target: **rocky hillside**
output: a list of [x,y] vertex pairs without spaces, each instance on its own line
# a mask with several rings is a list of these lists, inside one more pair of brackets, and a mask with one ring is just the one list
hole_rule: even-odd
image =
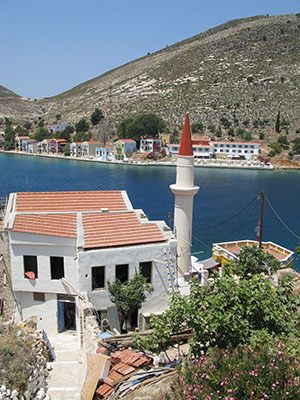
[[0,117],[6,116],[15,119],[31,120],[42,115],[48,122],[53,122],[58,111],[65,122],[75,122],[84,116],[89,117],[96,107],[101,107],[105,115],[117,122],[127,116],[143,112],[153,112],[165,119],[171,128],[182,124],[186,112],[190,112],[191,122],[201,120],[206,127],[214,125],[223,129],[242,127],[251,130],[253,138],[258,137],[261,130],[273,132],[277,115],[279,111],[286,130],[293,137],[300,128],[300,15],[263,16],[234,20],[117,68],[59,95],[39,100],[30,100],[15,96],[3,96],[0,90]]

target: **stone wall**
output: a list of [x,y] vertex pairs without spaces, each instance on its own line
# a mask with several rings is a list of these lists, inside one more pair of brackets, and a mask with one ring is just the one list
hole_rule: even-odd
[[98,346],[98,338],[97,334],[99,333],[99,328],[96,317],[93,312],[94,306],[86,299],[80,300],[78,305],[80,309],[81,321],[81,345],[85,353],[95,353]]
[[12,289],[11,274],[10,254],[9,249],[9,240],[8,233],[6,229],[0,228],[0,315],[4,315],[4,318],[11,319],[13,315],[14,303],[14,298]]

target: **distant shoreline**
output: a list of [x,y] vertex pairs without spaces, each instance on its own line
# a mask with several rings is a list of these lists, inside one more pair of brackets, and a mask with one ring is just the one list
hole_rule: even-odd
[[[176,167],[176,160],[170,161],[150,161],[146,162],[129,160],[130,161],[111,161],[99,160],[95,158],[75,157],[71,156],[67,156],[55,154],[44,154],[21,152],[13,150],[0,150],[1,153],[12,154],[24,156],[43,157],[61,159],[66,160],[101,163],[106,164],[111,164],[133,166],[159,166]],[[300,166],[298,167],[291,167],[277,166],[265,167],[258,165],[253,165],[250,161],[242,160],[243,164],[233,161],[230,163],[225,163],[225,160],[220,160],[213,163],[207,163],[208,160],[202,159],[204,160],[195,160],[195,167],[200,168],[215,168],[228,169],[251,170],[256,170],[271,171],[275,169],[278,170],[300,170]]]

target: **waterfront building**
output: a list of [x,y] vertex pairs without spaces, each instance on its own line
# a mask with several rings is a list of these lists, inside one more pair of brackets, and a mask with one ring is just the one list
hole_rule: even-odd
[[23,141],[30,140],[30,137],[28,136],[16,136],[15,139],[15,147],[17,151],[22,151],[23,145]]
[[70,156],[77,157],[81,157],[82,155],[82,142],[72,142],[70,145]]
[[112,161],[113,159],[113,147],[109,146],[104,146],[102,147],[97,147],[96,150],[96,159],[100,161]]
[[140,151],[144,153],[156,152],[160,152],[161,150],[162,144],[161,139],[155,138],[147,138],[145,139],[141,139],[140,142]]
[[137,315],[131,315],[140,329],[147,327],[150,313],[161,313],[167,306],[169,291],[169,272],[172,267],[175,275],[176,241],[173,233],[164,221],[150,222],[142,210],[134,210],[125,191],[89,191],[85,192],[27,192],[10,194],[3,222],[3,226],[8,234],[9,240],[12,288],[15,299],[15,321],[20,321],[28,317],[36,317],[38,329],[45,329],[48,335],[53,335],[69,327],[67,316],[68,310],[74,317],[72,329],[81,334],[83,317],[80,303],[86,299],[92,303],[100,318],[109,319],[111,328],[120,329],[120,321],[115,307],[110,301],[107,285],[108,281],[112,282],[117,278],[124,282],[133,277],[136,271],[140,271],[153,286],[153,292],[147,295],[147,299]]
[[38,152],[42,154],[42,153],[47,154],[55,154],[63,153],[63,150],[67,142],[65,139],[64,139],[47,138],[40,142],[39,143],[38,148]]
[[82,152],[82,156],[85,157],[90,157],[95,158],[96,154],[96,148],[101,146],[101,142],[99,141],[84,141],[81,146]]
[[244,159],[249,160],[254,157],[258,156],[260,153],[260,144],[252,142],[241,142],[219,141],[211,141],[211,143],[214,147],[214,153],[216,157],[222,155],[227,157]]
[[22,140],[22,151],[25,152],[32,153],[37,152],[38,141],[37,143],[37,141],[33,139],[28,139],[30,140]]
[[[213,258],[219,262],[222,267],[226,264],[238,258],[240,251],[243,246],[251,247],[255,245],[259,245],[257,241],[249,240],[238,240],[240,241],[235,241],[218,243],[214,243],[212,248],[213,252]],[[262,250],[266,253],[273,255],[280,263],[280,268],[292,268],[294,257],[294,252],[284,247],[269,241],[270,242],[262,242]]]
[[159,133],[159,138],[161,139],[162,147],[166,147],[169,142],[170,144],[171,137],[171,133]]
[[[252,142],[241,142],[219,141],[212,141],[208,138],[192,138],[192,145],[194,153],[195,158],[201,159],[202,158],[206,159],[223,157],[230,159],[241,159],[250,160],[260,154],[260,144]],[[177,156],[179,149],[179,144],[169,144],[167,145],[169,156]]]
[[113,143],[114,159],[115,160],[119,160],[126,161],[133,153],[136,149],[136,143],[134,140],[130,139],[119,139]]

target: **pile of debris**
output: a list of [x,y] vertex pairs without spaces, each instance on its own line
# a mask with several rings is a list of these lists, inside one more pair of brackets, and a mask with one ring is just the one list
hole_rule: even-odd
[[130,392],[142,386],[156,382],[165,377],[177,372],[171,365],[164,367],[151,367],[154,359],[146,354],[127,349],[124,350],[119,350],[111,354],[110,357],[100,353],[87,355],[87,374],[81,396],[81,400],[99,400],[106,399],[121,398]]

